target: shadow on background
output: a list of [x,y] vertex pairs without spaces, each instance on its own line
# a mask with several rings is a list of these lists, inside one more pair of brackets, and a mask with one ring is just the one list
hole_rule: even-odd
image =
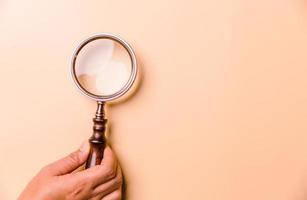
[[[143,64],[142,60],[138,58],[138,73],[135,82],[132,87],[127,94],[126,94],[118,100],[110,102],[110,104],[108,101],[108,107],[112,108],[112,107],[117,105],[118,104],[124,103],[137,96],[137,95],[140,91],[142,87],[142,85],[144,78]],[[126,200],[128,199],[127,192],[128,187],[127,180],[125,174],[124,169],[122,169],[123,181],[123,193],[122,200]],[[110,147],[112,148],[113,133],[112,128],[112,123],[108,122],[107,135],[108,145],[112,146]],[[110,143],[111,141],[111,145]]]
[[116,106],[118,104],[124,103],[128,101],[134,97],[138,94],[143,82],[144,76],[143,67],[143,63],[141,59],[139,58],[137,58],[138,70],[136,79],[133,85],[128,92],[121,97],[117,100],[111,101],[112,102],[107,102],[107,105],[110,107]]
[[[119,158],[117,158],[122,170],[123,183],[122,188],[122,200],[127,200],[127,181],[126,179],[125,172],[121,164],[121,162]],[[112,127],[110,123],[108,125],[107,138],[107,142],[109,146],[110,146],[112,150],[113,149],[112,147],[112,143],[109,142],[112,141]],[[0,195],[0,199],[2,199],[1,197]],[[116,152],[115,153],[116,155]]]

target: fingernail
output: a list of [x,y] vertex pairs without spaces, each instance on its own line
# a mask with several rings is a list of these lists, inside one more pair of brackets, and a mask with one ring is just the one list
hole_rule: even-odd
[[87,152],[89,148],[89,144],[88,141],[84,141],[79,149],[81,152]]

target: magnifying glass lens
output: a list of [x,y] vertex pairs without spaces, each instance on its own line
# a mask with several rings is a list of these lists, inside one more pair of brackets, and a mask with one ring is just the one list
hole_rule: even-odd
[[75,74],[80,86],[88,92],[98,96],[107,96],[112,95],[120,91],[127,83],[131,74],[132,69],[132,65],[130,56],[126,48],[119,43],[111,39],[100,39],[89,42],[85,45],[80,51],[76,60],[75,67]]

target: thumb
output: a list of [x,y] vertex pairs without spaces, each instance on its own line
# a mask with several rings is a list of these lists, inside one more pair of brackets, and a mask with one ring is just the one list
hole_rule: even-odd
[[79,149],[73,152],[67,156],[53,163],[49,164],[46,168],[47,172],[52,174],[53,175],[58,176],[73,172],[73,171],[79,167],[83,164],[84,164],[88,156],[89,152],[89,144],[88,142],[84,142]]

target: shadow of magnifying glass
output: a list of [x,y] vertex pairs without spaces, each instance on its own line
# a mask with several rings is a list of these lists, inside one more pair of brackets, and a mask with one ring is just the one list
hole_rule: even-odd
[[[143,66],[144,66],[141,58],[139,56],[138,58],[138,64],[139,68],[138,71],[138,75],[134,84],[134,85],[126,95],[118,100],[115,101],[108,104],[108,106],[111,110],[113,106],[114,107],[115,107],[119,104],[125,103],[129,101],[133,101],[133,99],[137,99],[137,96],[140,95],[140,92],[143,88],[144,75],[145,75]],[[123,194],[122,199],[125,200],[128,198],[128,187],[129,177],[127,176],[125,176],[125,169],[123,166],[122,170],[123,176]],[[110,141],[110,144],[109,144],[112,148],[113,135],[112,126],[112,122],[109,122],[107,131],[106,136],[107,134],[108,141]],[[122,163],[120,158],[118,158],[120,163]]]

